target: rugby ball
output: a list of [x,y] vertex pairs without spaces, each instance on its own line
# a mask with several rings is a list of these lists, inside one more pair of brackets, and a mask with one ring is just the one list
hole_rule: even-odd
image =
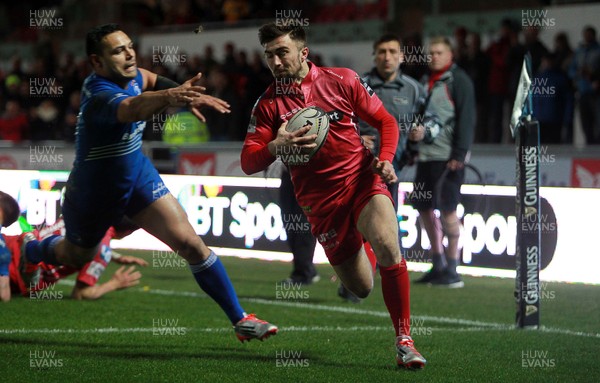
[[324,110],[316,106],[310,106],[299,111],[290,118],[286,127],[286,131],[290,132],[294,132],[308,125],[312,128],[304,135],[310,135],[315,134],[317,135],[316,142],[317,146],[316,147],[305,152],[307,154],[311,157],[317,152],[318,152],[325,142],[329,129],[329,116]]

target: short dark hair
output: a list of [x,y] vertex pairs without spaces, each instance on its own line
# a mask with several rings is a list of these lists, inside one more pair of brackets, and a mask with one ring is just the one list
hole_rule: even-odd
[[386,33],[382,35],[373,43],[373,50],[375,54],[375,52],[377,48],[380,44],[392,41],[397,41],[400,46],[402,46],[402,42],[400,38],[395,34],[391,33]]
[[13,197],[6,193],[0,191],[0,208],[3,214],[3,219],[0,226],[6,227],[12,225],[18,218],[20,214],[20,208],[17,201]]
[[289,23],[284,20],[279,20],[276,22],[272,22],[261,26],[258,33],[260,44],[263,46],[279,37],[289,34],[290,38],[294,41],[303,43],[302,46],[306,46],[306,33],[303,27],[294,25],[293,20]]
[[87,56],[94,54],[102,54],[101,41],[106,35],[122,30],[121,29],[118,24],[112,23],[110,24],[106,24],[95,27],[88,31],[86,35],[86,52]]

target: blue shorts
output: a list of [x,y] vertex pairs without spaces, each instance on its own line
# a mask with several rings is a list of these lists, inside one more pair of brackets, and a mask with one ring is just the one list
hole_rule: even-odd
[[67,239],[72,243],[85,248],[92,248],[99,244],[107,231],[111,226],[119,222],[124,215],[132,217],[161,197],[170,193],[152,163],[143,155],[136,178],[130,181],[117,180],[104,168],[91,168],[74,170],[69,177],[62,209],[65,225]]

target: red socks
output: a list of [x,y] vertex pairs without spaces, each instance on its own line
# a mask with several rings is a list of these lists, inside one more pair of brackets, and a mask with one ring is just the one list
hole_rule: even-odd
[[382,289],[384,300],[394,326],[396,332],[396,336],[405,335],[410,335],[410,284],[406,264],[404,258],[399,264],[386,267],[380,265],[379,267],[382,280]]

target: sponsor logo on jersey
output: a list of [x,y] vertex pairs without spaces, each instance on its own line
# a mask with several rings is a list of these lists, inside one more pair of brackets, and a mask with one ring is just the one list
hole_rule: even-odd
[[344,115],[341,111],[337,110],[333,110],[328,112],[327,111],[328,118],[329,116],[330,121],[335,122],[341,121],[344,117]]
[[358,76],[357,77],[361,84],[365,89],[368,93],[370,97],[372,97],[374,93],[374,90],[368,85],[364,79]]

